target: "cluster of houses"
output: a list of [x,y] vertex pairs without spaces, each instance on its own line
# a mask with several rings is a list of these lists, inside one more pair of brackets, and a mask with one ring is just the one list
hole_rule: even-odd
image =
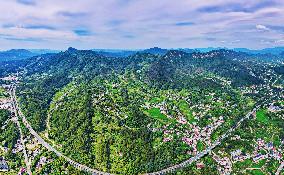
[[23,146],[20,139],[18,139],[12,150],[12,154],[13,152],[14,154],[20,152],[22,152],[23,148]]
[[7,98],[2,98],[4,99],[0,99],[0,109],[4,109],[7,110],[11,109],[11,105],[12,101],[11,100]]
[[[41,169],[44,165],[53,161],[52,159],[49,159],[44,156],[41,156],[39,160],[36,165],[36,169]],[[38,156],[41,152],[42,151],[38,148],[34,148],[36,149],[29,149],[29,152],[28,150],[30,160],[34,160],[36,156]],[[23,148],[23,147],[20,140],[17,140],[17,141],[12,150],[13,153],[15,154],[19,152],[22,152]],[[7,164],[4,158],[0,157],[0,172],[3,171],[8,171],[9,169]],[[19,171],[18,174],[19,175],[25,174],[26,173],[26,169],[22,167]],[[9,148],[5,147],[3,148],[2,148],[4,152],[7,152]],[[36,141],[32,144],[37,145]],[[30,138],[26,138],[26,140],[31,140]]]
[[198,151],[197,148],[197,144],[199,140],[207,145],[211,145],[211,136],[214,130],[216,130],[224,121],[222,116],[221,115],[218,119],[214,118],[213,119],[212,123],[203,128],[201,128],[198,126],[189,124],[192,129],[192,131],[190,132],[185,132],[186,136],[185,134],[183,138],[182,136],[182,141],[188,145],[189,146],[193,148],[193,150],[192,154],[195,155],[196,155]]
[[[196,59],[212,58],[216,57],[225,56],[233,54],[231,51],[227,50],[216,50],[212,51],[204,53],[196,52],[198,53],[192,53],[192,57]],[[235,56],[237,56],[236,54]]]
[[[11,106],[11,100],[7,98],[0,98],[0,109],[6,109],[4,110],[8,109],[9,110]],[[6,161],[3,156],[2,158],[0,155],[0,172],[2,172],[9,171],[9,167]],[[5,89],[9,89],[10,86],[8,85],[3,85],[5,84],[1,85],[1,87]],[[9,151],[7,150],[9,149],[5,147],[1,147],[1,151],[2,150],[5,152]],[[6,126],[4,125],[0,127],[3,129]],[[1,78],[2,80],[6,80],[8,78]]]
[[[10,110],[12,105],[12,100],[9,98],[3,97],[5,98],[0,98],[0,109],[5,109]],[[0,87],[4,89],[8,92],[11,88],[11,85],[4,84],[0,84]],[[6,80],[6,81],[16,78],[14,77],[6,77],[4,78],[0,78],[2,80]]]
[[[42,151],[41,146],[38,145],[41,143],[39,143],[37,139],[36,139],[31,136],[27,136],[26,141],[27,139],[26,145],[30,161],[32,162],[36,160],[37,160],[37,161],[35,165],[37,170],[39,170],[45,165],[53,161],[53,160],[42,155],[41,156]],[[39,160],[36,158],[40,156]]]
[[[254,155],[253,159],[254,161],[258,161],[266,158],[275,159],[279,161],[282,159],[282,154],[283,150],[280,149],[275,147],[272,142],[265,143],[265,141],[261,139],[258,139],[257,142],[256,150],[254,151]],[[266,154],[262,154],[258,152],[261,150],[265,150]]]
[[[12,101],[10,98],[0,98],[0,109],[7,109],[7,110],[11,109]],[[19,80],[18,79],[16,76],[11,75],[3,78],[0,78],[0,80],[2,80],[6,82],[15,81]],[[11,85],[7,84],[3,83],[5,84],[0,84],[0,87],[6,90],[7,92],[11,90]]]
[[44,165],[49,163],[53,161],[52,159],[49,159],[44,156],[42,156],[39,161],[38,161],[36,165],[36,169],[41,169]]
[[[244,153],[239,149],[231,152],[231,158],[233,162],[234,163],[240,161],[244,161],[244,160],[252,158],[252,159],[254,162],[258,162],[261,160],[269,158],[271,159],[275,159],[279,161],[282,159],[282,152],[284,152],[280,149],[275,147],[272,142],[264,143],[266,142],[262,139],[258,139],[256,144],[255,149],[252,154],[246,154]],[[263,151],[266,153],[261,153],[261,151]]]
[[268,108],[269,111],[272,112],[278,112],[282,110],[284,110],[279,106],[275,106],[274,104],[270,104],[270,106]]
[[180,131],[177,129],[167,129],[167,127],[165,124],[163,132],[164,136],[163,142],[167,142],[172,141],[174,134],[181,137],[181,141],[188,145],[188,146],[192,148],[192,151],[188,152],[188,154],[196,155],[198,153],[197,146],[198,142],[200,141],[206,144],[206,145],[210,145],[211,143],[211,136],[214,130],[215,130],[221,125],[225,122],[222,116],[218,117],[220,118],[214,118],[212,119],[212,123],[203,128],[200,127],[195,124],[191,124],[187,122],[184,118],[179,122],[182,124],[186,124],[189,126],[190,130]]
[[39,144],[37,140],[36,139],[32,139],[31,136],[28,136],[27,139],[27,149],[29,156],[29,157],[31,161],[35,160],[36,157],[42,152],[39,146],[37,145]]
[[199,162],[197,162],[196,165],[197,169],[201,169],[205,167],[205,163],[204,165],[203,161]]
[[[281,76],[276,74],[272,69],[268,68],[270,69],[264,69],[264,72],[266,73],[261,74],[259,78],[265,81],[264,82],[264,83],[257,85],[252,85],[247,87],[243,87],[241,88],[241,92],[244,94],[262,94],[265,98],[265,96],[270,98],[271,99],[279,99],[280,97],[284,98],[283,93],[282,94],[280,92],[282,91],[283,92],[283,85],[280,83],[278,83],[278,79],[279,80]],[[281,109],[275,106],[270,106],[272,112],[276,112],[280,110],[282,110]],[[269,65],[270,68],[273,65]]]
[[212,158],[217,162],[218,166],[218,168],[217,168],[220,174],[222,175],[226,175],[231,174],[232,170],[232,163],[230,159],[231,158],[225,157],[221,157],[213,153],[213,154]]
[[9,170],[9,168],[7,163],[3,157],[0,157],[0,172],[10,171]]
[[[173,106],[173,110],[178,114],[175,116],[170,115],[167,104],[165,101],[159,103],[153,104],[146,104],[144,107],[148,109],[152,108],[156,108],[160,109],[160,112],[170,119],[176,119],[177,122],[176,127],[172,128],[170,124],[166,124],[161,128],[155,128],[151,131],[163,131],[163,142],[168,142],[173,141],[174,136],[177,136],[184,143],[193,149],[190,151],[188,151],[188,154],[194,155],[198,154],[198,150],[197,146],[199,142],[206,145],[211,145],[211,136],[214,131],[220,126],[224,123],[224,116],[210,118],[211,123],[203,128],[198,126],[196,122],[188,122],[187,119],[177,106]],[[190,104],[190,99],[182,97],[177,94],[167,94],[170,99],[173,100],[178,101],[182,99],[188,102],[188,105],[192,108],[203,108],[199,110],[193,110],[199,112],[192,112],[194,119],[198,121],[200,116],[204,116],[208,111],[212,109],[212,106],[209,104],[205,104],[201,103],[196,105]],[[222,99],[218,97],[214,92],[208,95],[210,95],[213,101],[220,102]],[[225,106],[230,104],[229,103],[225,103]],[[216,98],[213,97],[216,95]]]
[[4,81],[17,81],[18,79],[18,77],[13,75],[11,75],[6,77],[0,78],[0,79]]
[[[0,109],[4,109],[8,110],[12,108],[11,107],[12,102],[10,98],[0,98]],[[2,88],[8,91],[10,89],[10,85],[1,85]]]
[[245,154],[241,153],[243,152],[239,149],[236,150],[231,152],[230,155],[231,153],[231,158],[233,162],[234,163],[239,161],[243,161],[250,158],[250,155]]

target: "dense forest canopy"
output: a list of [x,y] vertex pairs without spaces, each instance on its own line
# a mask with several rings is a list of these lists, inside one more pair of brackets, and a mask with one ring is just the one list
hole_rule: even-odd
[[[193,126],[202,129],[208,125],[212,125],[221,115],[225,122],[220,128],[216,126],[210,137],[197,143],[199,151],[208,145],[208,139],[215,139],[223,133],[239,119],[242,115],[251,110],[257,99],[252,96],[245,96],[240,92],[242,88],[264,84],[263,76],[267,65],[275,65],[279,60],[272,60],[262,59],[255,55],[227,50],[215,50],[203,53],[197,52],[186,52],[178,50],[172,50],[156,54],[159,51],[149,50],[153,53],[139,52],[126,56],[114,57],[94,51],[70,48],[66,51],[55,54],[45,54],[25,60],[22,71],[22,80],[17,90],[23,112],[36,131],[48,133],[48,138],[60,145],[65,154],[78,161],[91,167],[104,171],[121,174],[132,174],[155,171],[187,159],[194,154],[195,146],[186,144],[183,140],[185,135],[169,135],[165,132],[187,133]],[[281,68],[276,66],[275,73],[281,75]],[[210,106],[210,111],[204,110],[203,105]],[[203,110],[202,117],[196,117]]]
[[[269,55],[252,54],[223,49],[206,52],[197,52],[193,50],[170,50],[154,48],[143,51],[109,54],[104,51],[80,50],[70,48],[64,52],[43,54],[19,61],[0,62],[1,76],[19,72],[20,80],[17,89],[17,94],[22,111],[35,130],[69,157],[92,168],[107,172],[118,174],[134,174],[157,171],[188,159],[203,150],[224,133],[258,104],[271,104],[278,100],[283,92],[280,87],[283,82],[283,65],[281,56],[274,56],[268,59]],[[5,122],[7,129],[3,130],[0,140],[3,144],[11,149],[19,137],[19,132],[11,133],[17,126],[12,122],[6,122],[10,114],[6,111],[1,111],[0,124]],[[63,171],[62,166],[73,172],[78,172],[61,159],[57,159],[55,155],[42,152],[33,160],[33,167],[39,160],[43,154],[54,161],[36,172],[40,174]],[[217,163],[210,157],[204,157],[201,162],[212,165],[201,170],[192,165],[179,171],[182,175],[195,172],[209,174],[216,171]],[[243,147],[252,152],[254,148],[250,143],[243,141],[232,146],[226,140],[223,145],[228,153],[239,147]],[[266,114],[275,122],[270,124],[265,127],[273,127],[282,125],[275,116],[264,110],[268,106],[262,105],[263,113],[262,119],[267,121]],[[255,136],[242,134],[237,130],[238,135],[256,140]],[[280,137],[271,137],[275,144],[279,142]],[[265,124],[259,120],[256,126],[261,127]],[[276,131],[281,135],[284,132],[280,129]],[[10,83],[1,79],[1,84]],[[200,132],[204,134],[195,139]],[[282,103],[278,101],[277,105],[281,107]],[[3,93],[3,97],[8,98],[7,94]],[[19,162],[12,166],[20,166]],[[267,96],[271,91],[274,95]],[[244,124],[250,126],[249,122]]]

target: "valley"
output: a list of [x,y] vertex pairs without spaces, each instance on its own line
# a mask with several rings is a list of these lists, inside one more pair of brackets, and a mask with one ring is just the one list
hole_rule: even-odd
[[[124,57],[113,57],[101,55],[94,51],[70,49],[63,52],[35,56],[25,60],[2,78],[1,103],[1,120],[3,124],[0,140],[2,151],[0,155],[8,166],[8,172],[25,172],[29,174],[57,174],[61,173],[84,174],[237,174],[279,174],[283,167],[283,95],[283,59],[269,60],[250,54],[228,50],[216,50],[204,53],[188,53],[176,50],[170,50],[163,54],[153,54],[140,52]],[[17,134],[10,135],[15,130]]]

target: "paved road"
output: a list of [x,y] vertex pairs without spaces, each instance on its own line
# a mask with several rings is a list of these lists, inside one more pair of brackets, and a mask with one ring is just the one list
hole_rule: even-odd
[[[26,165],[26,169],[28,174],[31,175],[32,175],[31,168],[31,167],[27,153],[25,143],[23,137],[22,129],[21,128],[18,118],[18,114],[17,109],[15,103],[15,101],[13,101],[12,104],[12,111],[14,112],[15,116],[15,120],[13,120],[16,124],[19,130],[20,136],[20,141],[23,147],[23,152],[25,160],[24,161]],[[15,95],[15,89],[13,88],[10,93],[11,95],[12,100]]]
[[276,175],[280,175],[281,172],[284,167],[284,161],[283,161],[278,168],[276,173],[274,174]]
[[[235,125],[228,130],[227,129],[226,133],[219,137],[212,145],[208,147],[203,151],[194,156],[187,160],[179,164],[174,165],[159,171],[150,173],[146,173],[143,175],[159,175],[169,173],[185,167],[195,162],[209,153],[217,146],[221,144],[221,141],[229,136],[236,128],[240,126],[242,122],[250,117],[256,111],[258,107],[256,107],[244,117],[238,121]],[[15,102],[17,111],[18,111],[19,115],[22,119],[24,124],[28,129],[32,135],[36,137],[39,142],[49,150],[55,153],[57,156],[62,157],[68,162],[75,167],[80,170],[96,175],[111,175],[110,173],[104,172],[90,168],[75,161],[64,155],[46,142],[35,132],[21,111],[18,105],[18,103],[16,99],[16,95],[14,93],[13,101]]]
[[[63,155],[60,151],[57,150],[41,138],[37,133],[31,126],[21,111],[18,104],[15,93],[13,93],[13,98],[12,96],[13,101],[15,104],[15,110],[18,112],[20,119],[21,117],[24,124],[29,131],[39,142],[40,143],[50,151],[54,152],[57,156],[62,157],[73,166],[78,169],[82,171],[84,171],[94,175],[111,175],[110,173],[104,172],[90,168],[85,165],[79,163],[73,160],[68,157]],[[15,92],[16,87],[14,87],[13,90]]]
[[207,147],[204,151],[200,152],[196,155],[185,161],[179,164],[177,164],[159,171],[150,173],[146,173],[143,175],[161,175],[176,171],[178,169],[184,168],[185,167],[195,162],[212,151],[216,146],[220,145],[222,140],[228,137],[231,133],[233,131],[245,120],[249,118],[257,109],[259,107],[255,107],[251,112],[247,113],[247,115],[241,119],[232,127],[224,134],[217,139],[211,146]]

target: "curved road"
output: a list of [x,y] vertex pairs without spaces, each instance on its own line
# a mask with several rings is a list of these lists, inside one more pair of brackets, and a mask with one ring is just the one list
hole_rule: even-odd
[[253,111],[249,112],[246,116],[239,121],[231,128],[224,134],[217,139],[211,146],[207,147],[204,151],[200,152],[195,156],[179,164],[177,164],[159,171],[150,173],[145,173],[145,175],[160,175],[165,174],[176,171],[178,169],[184,168],[185,167],[200,159],[201,158],[212,151],[214,148],[220,144],[221,144],[221,141],[229,136],[231,132],[235,130],[242,122],[250,117],[257,109],[258,108],[254,108]]
[[[15,105],[16,110],[21,118],[24,124],[31,134],[45,147],[50,151],[54,152],[57,156],[62,157],[68,162],[76,168],[83,171],[90,173],[94,175],[111,175],[110,173],[104,172],[90,168],[85,165],[78,163],[66,156],[65,156],[60,152],[50,145],[36,133],[24,116],[19,107],[16,97],[15,93],[13,93],[13,97],[12,99]],[[13,86],[13,91],[15,91],[16,87]]]
[[[24,161],[26,165],[26,169],[28,174],[31,175],[32,175],[31,168],[28,156],[26,149],[25,142],[24,142],[22,130],[19,122],[18,117],[17,106],[14,100],[12,102],[12,111],[13,111],[15,116],[13,117],[15,117],[13,121],[15,122],[19,130],[20,136],[20,141],[23,147],[23,152],[25,160]],[[15,90],[13,87],[11,91],[10,92],[11,98],[12,100],[15,95]]]
[[[217,139],[212,145],[208,147],[203,151],[198,153],[198,154],[183,162],[169,167],[159,171],[150,173],[146,173],[143,175],[160,175],[175,171],[179,169],[183,168],[196,161],[203,157],[212,151],[216,146],[220,145],[222,140],[228,137],[231,133],[233,131],[245,120],[249,118],[256,111],[258,107],[256,107],[244,117],[240,120],[224,134]],[[33,129],[21,111],[18,104],[15,93],[13,96],[12,100],[14,101],[16,109],[18,112],[20,117],[21,117],[24,124],[28,129],[32,135],[36,137],[39,142],[49,150],[55,153],[57,156],[62,157],[68,162],[76,168],[83,171],[96,175],[111,175],[110,173],[104,172],[90,168],[87,166],[79,163],[73,160],[66,156],[65,156],[60,152],[50,145],[39,136]],[[14,92],[16,88],[17,87],[14,87]]]

